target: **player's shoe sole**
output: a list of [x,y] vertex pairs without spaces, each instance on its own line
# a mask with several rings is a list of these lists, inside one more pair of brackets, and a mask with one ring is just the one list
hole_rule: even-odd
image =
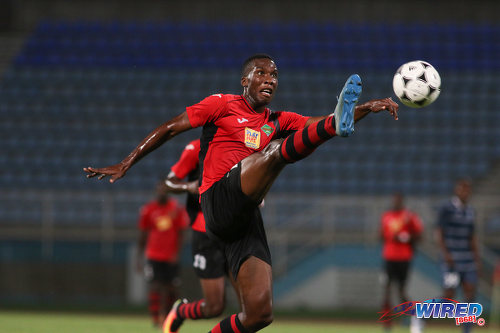
[[354,132],[354,110],[362,91],[362,84],[360,76],[356,74],[352,74],[347,80],[341,92],[334,112],[335,120],[335,128],[337,136],[348,137]]
[[174,303],[163,324],[163,333],[174,333],[178,331],[184,320],[184,319],[179,317],[177,314],[177,310],[179,306],[183,303],[187,303],[187,302],[184,298],[183,300],[179,299]]

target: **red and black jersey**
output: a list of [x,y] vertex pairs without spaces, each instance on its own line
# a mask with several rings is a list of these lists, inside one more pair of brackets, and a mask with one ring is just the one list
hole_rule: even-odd
[[281,111],[273,112],[267,108],[261,114],[254,111],[242,95],[216,94],[206,98],[197,104],[185,108],[192,128],[203,126],[200,151],[200,165],[202,165],[202,182],[200,188],[200,193],[204,192],[220,179],[236,164],[253,153],[261,150],[268,145],[270,141],[280,136],[283,132],[294,131],[304,128],[306,123],[309,118],[292,112]]
[[396,261],[408,261],[412,259],[413,255],[413,245],[409,242],[402,242],[400,239],[401,236],[406,237],[413,238],[422,233],[423,228],[420,218],[414,213],[408,210],[404,209],[396,211],[391,210],[384,213],[381,219],[381,231],[384,242],[383,249],[383,257],[385,260]]
[[[185,148],[180,158],[171,168],[171,170],[177,178],[182,179],[186,177],[188,181],[199,180],[200,176],[199,167],[200,140],[198,139],[190,142]],[[205,232],[205,220],[204,220],[199,201],[199,196],[188,193],[187,197],[186,208],[189,216],[192,229],[202,232]]]
[[170,262],[177,262],[181,241],[179,234],[180,230],[186,229],[187,223],[187,218],[185,210],[173,199],[169,199],[165,204],[161,204],[156,201],[152,201],[142,207],[141,210],[139,224],[139,229],[149,233],[146,248],[146,257],[151,260]]

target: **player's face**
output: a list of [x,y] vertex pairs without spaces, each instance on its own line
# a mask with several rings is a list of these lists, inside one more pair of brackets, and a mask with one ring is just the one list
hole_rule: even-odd
[[261,59],[255,59],[250,71],[246,76],[242,78],[241,83],[244,88],[244,96],[255,110],[270,103],[276,91],[278,84],[278,72],[276,64],[272,60],[265,58]]
[[455,193],[460,200],[465,203],[468,199],[470,195],[471,190],[471,186],[469,182],[467,181],[462,181],[457,184],[455,189]]
[[163,181],[158,183],[156,189],[156,193],[158,201],[166,201],[166,200],[168,196],[167,188],[164,182]]
[[393,204],[394,210],[399,210],[403,209],[403,197],[401,194],[397,193],[395,193],[393,199]]

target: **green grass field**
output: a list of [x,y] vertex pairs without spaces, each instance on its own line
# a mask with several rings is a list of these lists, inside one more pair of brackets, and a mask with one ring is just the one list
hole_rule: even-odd
[[[0,315],[0,333],[112,333],[153,333],[161,331],[152,327],[147,316],[133,315],[102,314],[104,315],[48,312],[44,313],[38,312],[2,311]],[[276,318],[273,325],[261,331],[272,333],[289,333],[310,332],[331,333],[383,332],[381,325],[364,321],[360,323],[344,321],[340,322],[320,320],[316,322],[312,320],[293,320],[282,318]],[[197,321],[188,321],[182,326],[181,333],[194,333],[207,332],[218,322],[215,320],[201,320]],[[424,333],[437,333],[458,332],[462,331],[449,322],[440,324],[430,323]],[[409,332],[409,328],[396,324],[391,332],[396,333]],[[474,332],[499,332],[498,328],[477,327]]]

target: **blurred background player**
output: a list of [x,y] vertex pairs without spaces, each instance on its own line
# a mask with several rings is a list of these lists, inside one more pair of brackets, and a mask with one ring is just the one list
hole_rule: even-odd
[[[396,283],[400,304],[409,301],[406,291],[406,283],[409,269],[414,253],[415,244],[420,240],[423,229],[421,220],[417,214],[405,208],[404,203],[404,196],[400,193],[395,193],[393,196],[392,208],[384,213],[381,218],[381,237],[383,241],[383,254],[385,274],[384,285],[384,291],[383,312],[391,310],[391,287]],[[384,322],[385,329],[389,330],[391,326],[391,320]]]
[[[183,232],[187,225],[187,215],[183,207],[174,200],[168,197],[165,184],[161,181],[156,187],[156,199],[144,205],[141,209],[139,223],[140,234],[138,241],[137,270],[144,268],[144,275],[149,284],[149,309],[154,326],[160,326],[165,317],[167,312],[177,298],[178,276],[178,255],[182,244]],[[143,265],[143,257],[148,261]]]
[[193,319],[212,318],[220,315],[225,307],[225,287],[226,263],[224,255],[214,242],[210,240],[206,234],[205,223],[199,202],[199,194],[198,190],[200,171],[199,162],[200,140],[198,139],[190,142],[185,148],[178,162],[173,165],[165,183],[169,191],[176,193],[187,193],[186,207],[190,220],[192,231],[192,253],[193,267],[196,274],[199,278],[203,293],[203,299],[189,303],[185,300],[176,302],[165,322],[164,329],[166,333],[178,331],[185,318]]
[[[442,282],[444,290],[443,297],[453,299],[455,295],[456,288],[461,285],[466,302],[474,302],[480,267],[480,261],[478,247],[475,235],[475,219],[476,215],[474,210],[468,203],[471,190],[471,182],[467,179],[460,179],[455,183],[454,196],[440,207],[437,225],[437,239],[441,253]],[[471,328],[471,324],[462,324],[464,332],[470,332]]]

